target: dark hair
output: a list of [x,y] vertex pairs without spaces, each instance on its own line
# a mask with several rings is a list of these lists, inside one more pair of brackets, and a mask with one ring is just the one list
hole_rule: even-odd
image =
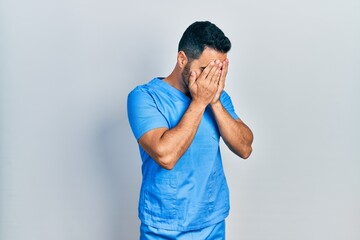
[[231,47],[231,43],[229,39],[224,35],[223,31],[214,24],[208,21],[199,21],[190,25],[185,31],[179,42],[178,51],[184,51],[189,60],[198,59],[204,50],[205,47],[208,47],[223,53],[227,53]]

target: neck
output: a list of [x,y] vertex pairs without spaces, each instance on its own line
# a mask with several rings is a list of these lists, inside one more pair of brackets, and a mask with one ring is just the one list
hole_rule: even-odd
[[163,80],[175,88],[179,90],[188,96],[189,92],[188,88],[183,80],[180,69],[179,70],[177,66],[175,68],[170,75]]

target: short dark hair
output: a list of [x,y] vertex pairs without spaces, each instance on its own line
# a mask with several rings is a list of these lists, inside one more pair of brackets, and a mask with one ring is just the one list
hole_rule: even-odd
[[214,24],[208,21],[197,21],[190,25],[185,31],[179,42],[178,51],[184,51],[187,57],[191,60],[198,59],[206,47],[208,47],[223,53],[227,53],[231,47],[231,43],[229,39],[224,35],[223,31]]

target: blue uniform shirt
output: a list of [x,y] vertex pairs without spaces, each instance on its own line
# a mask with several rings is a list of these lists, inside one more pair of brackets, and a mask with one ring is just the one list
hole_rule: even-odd
[[[179,231],[187,231],[199,229],[215,224],[225,219],[229,212],[229,192],[223,169],[219,145],[220,134],[212,110],[207,106],[196,134],[190,146],[176,164],[172,170],[166,170],[159,165],[139,146],[142,163],[142,182],[138,209],[141,222],[150,226],[163,229]],[[136,87],[128,96],[128,117],[133,132],[137,140],[145,133],[151,129],[163,127],[172,128],[178,124],[191,102],[190,98],[180,91],[159,78],[155,78],[147,84]],[[229,96],[224,90],[221,95],[220,100],[225,108],[234,119],[238,119]]]

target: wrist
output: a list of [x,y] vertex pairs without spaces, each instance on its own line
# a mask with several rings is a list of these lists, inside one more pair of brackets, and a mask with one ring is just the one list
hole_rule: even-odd
[[199,109],[203,110],[207,107],[208,103],[202,101],[196,100],[193,99],[191,103],[191,105],[195,107],[195,108],[201,110]]
[[213,102],[210,104],[213,109],[216,108],[221,108],[222,106],[222,104],[219,99],[217,100],[214,102]]

